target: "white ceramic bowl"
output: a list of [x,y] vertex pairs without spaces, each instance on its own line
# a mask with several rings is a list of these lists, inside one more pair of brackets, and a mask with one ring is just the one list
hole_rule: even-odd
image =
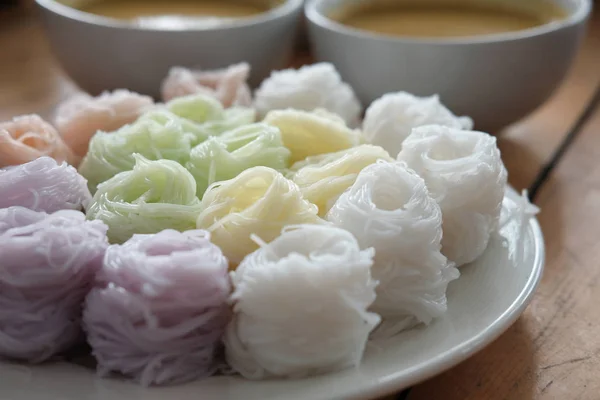
[[526,116],[547,100],[566,75],[579,47],[592,6],[592,0],[548,0],[564,8],[569,16],[565,19],[523,31],[483,36],[460,38],[423,39],[386,36],[347,27],[328,18],[329,12],[343,6],[369,0],[309,0],[305,9],[312,46],[317,59],[334,63],[345,80],[351,84],[365,105],[387,92],[403,90],[422,96],[440,93],[441,100],[455,113],[473,117],[477,129],[494,132]]
[[269,11],[222,26],[201,28],[187,27],[178,30],[139,27],[125,21],[102,17],[79,11],[65,5],[82,3],[87,0],[37,0],[46,32],[58,61],[75,82],[83,89],[94,94],[107,89],[126,88],[137,92],[158,96],[160,83],[172,65],[210,69],[222,67],[245,60],[252,66],[251,83],[256,84],[270,74],[271,70],[281,68],[287,64],[292,53],[299,20],[302,14],[303,0],[286,0]]

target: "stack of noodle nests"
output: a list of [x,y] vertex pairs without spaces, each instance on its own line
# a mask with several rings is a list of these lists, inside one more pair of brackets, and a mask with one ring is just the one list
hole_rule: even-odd
[[164,103],[122,89],[95,97],[79,94],[59,106],[51,123],[33,114],[0,124],[0,358],[33,363],[59,359],[68,350],[87,340],[100,375],[122,374],[146,386],[185,382],[221,373],[238,373],[249,379],[304,377],[359,366],[369,341],[388,338],[420,324],[428,324],[446,312],[448,283],[459,278],[459,268],[481,257],[498,226],[507,177],[494,136],[474,131],[471,119],[453,115],[436,96],[422,98],[403,92],[387,94],[369,105],[361,123],[361,106],[352,90],[330,63],[274,72],[253,94],[246,83],[250,67],[244,63],[214,71],[192,71],[178,66],[170,71],[162,87]]

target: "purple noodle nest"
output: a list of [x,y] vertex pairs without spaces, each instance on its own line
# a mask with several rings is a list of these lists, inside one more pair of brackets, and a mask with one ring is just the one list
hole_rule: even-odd
[[218,247],[211,243],[208,232],[197,230],[182,232],[166,230],[156,234],[137,234],[123,244],[110,246],[106,252],[103,267],[97,276],[97,286],[88,296],[84,313],[84,326],[101,375],[117,372],[131,377],[144,386],[179,383],[209,376],[217,369],[221,350],[221,337],[230,318],[230,312],[227,302],[230,291],[227,260]]
[[60,210],[66,209],[81,210],[91,199],[91,195],[87,186],[87,181],[78,173],[76,169],[66,163],[58,164],[52,157],[42,157],[21,165],[0,169],[0,209],[15,206],[21,206],[36,211],[42,211],[50,213]]
[[107,226],[99,221],[86,221],[83,213],[71,210],[65,210],[50,214],[34,211],[21,207],[0,208],[0,357],[34,362],[41,362],[77,343],[82,337],[81,322],[82,304],[94,281],[94,276],[101,266],[104,253],[109,244],[106,237]]

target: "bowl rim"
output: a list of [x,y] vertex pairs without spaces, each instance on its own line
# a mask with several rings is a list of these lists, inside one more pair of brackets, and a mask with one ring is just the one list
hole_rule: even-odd
[[179,29],[154,27],[150,26],[139,26],[135,25],[129,21],[120,20],[115,18],[105,17],[82,11],[64,4],[57,0],[35,0],[38,6],[52,13],[71,20],[92,25],[109,28],[115,28],[136,31],[165,32],[215,32],[250,27],[258,25],[275,20],[289,15],[303,8],[304,0],[282,0],[282,3],[266,11],[253,16],[238,19],[222,25],[205,27],[195,26],[186,26]]
[[575,4],[577,8],[565,18],[528,29],[511,32],[461,37],[439,38],[419,38],[404,36],[396,36],[381,34],[355,28],[351,28],[328,17],[318,10],[317,6],[330,3],[335,0],[307,0],[304,9],[305,18],[312,24],[328,30],[358,39],[369,39],[392,44],[419,44],[442,45],[462,45],[506,42],[520,40],[539,36],[578,25],[586,21],[591,13],[593,0],[576,0]]

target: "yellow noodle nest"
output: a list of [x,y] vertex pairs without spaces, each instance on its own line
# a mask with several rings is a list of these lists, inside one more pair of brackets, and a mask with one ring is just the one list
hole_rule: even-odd
[[220,247],[232,266],[236,266],[246,256],[259,247],[252,239],[250,235],[256,235],[266,242],[270,242],[278,236],[284,226],[307,223],[325,223],[317,216],[317,207],[304,199],[298,186],[275,170],[267,167],[253,167],[243,172],[233,179],[215,184],[208,189],[202,200],[202,211],[197,220],[197,228],[211,231],[211,240]]
[[364,168],[380,159],[388,161],[394,161],[382,147],[370,145],[362,145],[338,152],[309,157],[303,161],[295,163],[292,167],[292,179],[300,188],[305,199],[319,207],[319,216],[324,217],[338,197],[355,182],[359,172]]
[[310,112],[291,109],[268,112],[263,122],[276,126],[281,131],[283,143],[291,152],[291,162],[297,162],[311,156],[335,152],[353,147],[363,142],[360,131],[350,129],[339,116],[320,109]]

